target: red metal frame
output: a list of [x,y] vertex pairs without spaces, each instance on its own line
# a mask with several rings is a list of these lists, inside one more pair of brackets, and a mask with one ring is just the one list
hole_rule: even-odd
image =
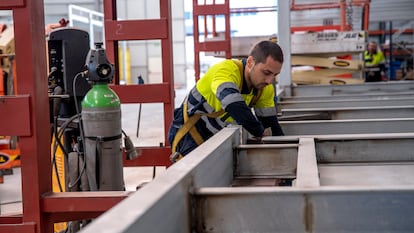
[[[292,32],[299,31],[319,31],[333,29],[340,31],[347,31],[352,30],[351,26],[346,22],[346,12],[347,4],[345,0],[341,0],[334,2],[315,3],[305,4],[295,4],[295,0],[291,0],[291,11],[308,10],[323,9],[327,9],[340,8],[340,17],[341,21],[340,25],[315,26],[290,27]],[[363,7],[364,14],[363,25],[362,30],[368,30],[369,20],[369,14],[370,0],[351,0],[350,5],[354,6]]]
[[[225,0],[224,3],[218,4],[213,0],[212,4],[207,4],[205,0],[203,4],[199,4],[197,0],[193,0],[193,19],[194,51],[195,55],[194,60],[195,77],[196,81],[200,78],[200,52],[213,52],[217,51],[219,52],[224,51],[227,59],[231,59],[230,19],[230,9],[229,0]],[[225,25],[224,40],[220,40],[208,41],[206,40],[209,34],[207,24],[207,20],[209,16],[211,16],[213,28],[211,33],[214,38],[217,34],[215,26],[215,16],[224,14],[225,20]],[[202,41],[199,35],[199,16],[204,16],[204,38]]]
[[340,25],[319,26],[301,27],[291,27],[291,32],[299,31],[303,29],[307,29],[307,31],[314,30],[316,29],[314,28],[328,27],[324,30],[329,29],[335,29],[339,28],[341,32],[342,31],[346,31],[350,30],[350,26],[347,24],[346,19],[346,2],[345,0],[341,0],[334,2],[315,3],[305,4],[295,4],[295,0],[292,0],[290,10],[293,11],[307,10],[324,9],[328,9],[339,8],[340,10],[340,17],[341,21]]
[[368,31],[367,30],[369,29],[369,25],[370,7],[370,1],[372,0],[351,0],[351,5],[361,7],[363,7],[364,16],[363,21],[363,26],[362,30]]
[[[128,192],[80,192],[52,193],[52,168],[50,156],[50,141],[49,122],[49,101],[48,97],[44,13],[44,6],[43,1],[25,0],[1,0],[0,5],[0,10],[12,10],[14,19],[14,33],[16,60],[17,96],[0,97],[0,135],[18,135],[21,154],[22,198],[23,214],[15,216],[0,216],[0,232],[27,233],[52,233],[56,222],[94,218],[107,210],[124,198],[128,196]],[[116,21],[116,0],[105,0],[105,21],[108,58],[115,62],[117,57],[117,40],[161,38],[162,54],[163,83],[139,87],[114,85],[113,87],[124,103],[138,102],[142,103],[153,102],[164,102],[164,125],[168,126],[172,117],[174,106],[174,93],[173,84],[171,7],[170,0],[160,0],[160,13],[161,19],[144,21]],[[125,164],[132,166],[141,165],[170,165],[168,157],[170,151],[168,146],[155,148],[143,148],[143,155],[135,161],[130,161]],[[154,23],[160,27],[153,27]]]
[[[43,130],[50,127],[48,122],[49,114],[48,102],[47,87],[46,52],[44,29],[44,10],[43,1],[8,1],[0,2],[0,9],[9,9],[13,11],[16,61],[16,76],[18,80],[18,95],[13,98],[0,97],[0,109],[8,113],[5,115],[17,116],[29,110],[30,115],[17,119],[8,119],[1,121],[0,134],[20,136],[19,143],[21,151],[21,164],[23,208],[23,215],[19,224],[0,224],[0,232],[53,232],[53,224],[49,221],[49,217],[41,212],[41,196],[51,191],[50,135],[48,130]],[[12,129],[5,125],[13,125]],[[19,123],[15,120],[25,120]]]
[[119,85],[119,79],[117,74],[115,78],[115,84],[111,87],[118,95],[122,103],[151,103],[156,102],[164,104],[164,129],[166,146],[160,147],[148,147],[140,148],[143,154],[135,160],[131,161],[124,161],[124,166],[171,166],[169,156],[171,152],[167,138],[169,125],[173,117],[174,105],[174,95],[173,66],[172,59],[173,55],[172,48],[172,37],[171,6],[169,0],[160,0],[160,19],[128,20],[117,20],[116,7],[116,1],[110,0],[104,0],[104,11],[106,48],[108,59],[118,65],[118,41],[127,40],[143,40],[160,39],[162,48],[162,84],[128,85]]

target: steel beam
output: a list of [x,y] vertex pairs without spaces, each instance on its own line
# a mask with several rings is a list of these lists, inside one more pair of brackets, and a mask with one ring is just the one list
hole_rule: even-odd
[[128,196],[131,192],[103,191],[101,192],[74,192],[52,193],[43,196],[41,201],[42,211],[52,215],[51,218],[54,222],[61,222],[73,220],[88,219],[95,218],[115,205]]
[[284,110],[288,109],[309,108],[333,108],[356,107],[361,107],[398,106],[410,106],[414,105],[414,94],[406,97],[391,97],[386,98],[379,96],[376,98],[364,98],[362,97],[353,99],[343,98],[339,99],[335,99],[327,98],[319,100],[302,100],[292,101],[294,100],[286,101],[278,101],[278,107]]
[[414,154],[410,153],[411,149],[414,144],[414,133],[391,133],[387,134],[384,133],[380,134],[354,134],[332,135],[296,136],[275,137],[275,136],[262,138],[264,143],[272,145],[284,144],[292,142],[297,142],[299,139],[312,137],[315,141],[315,147],[318,163],[319,164],[355,163],[370,162],[383,162],[392,163],[406,161],[404,162],[414,161]]
[[173,232],[188,233],[192,232],[192,202],[191,193],[194,188],[203,187],[229,186],[233,178],[233,148],[238,146],[240,142],[239,128],[226,128],[221,131],[212,138],[204,143],[178,162],[169,167],[165,173],[157,177],[152,181],[95,220],[80,232],[84,233],[101,232],[111,233],[120,232],[126,233],[139,232],[153,233],[164,232]]
[[[144,232],[339,232],[376,232],[381,231],[392,232],[396,231],[407,232],[414,230],[414,183],[413,178],[414,156],[411,149],[414,142],[414,133],[303,136],[267,137],[262,141],[266,144],[239,144],[241,140],[237,129],[228,128],[221,131],[171,167],[163,174],[105,213],[80,232],[84,233],[105,231],[109,233]],[[258,178],[279,175],[277,170],[287,169],[295,179],[293,186],[247,187],[232,187],[232,179],[236,179],[240,176]],[[368,168],[378,178],[372,179],[362,168]],[[266,173],[271,168],[277,171]]]
[[[21,95],[19,96],[0,96],[0,114],[3,124],[0,124],[0,135],[30,136],[32,133],[31,129],[30,112],[30,95]],[[12,124],[12,122],[18,122],[18,124]]]
[[315,142],[313,138],[309,137],[310,138],[304,137],[299,139],[299,147],[297,164],[296,173],[296,179],[294,185],[297,187],[319,187],[320,185],[319,174],[316,155]]
[[306,101],[304,102],[311,101],[335,101],[341,100],[339,101],[362,100],[368,100],[372,99],[381,100],[395,99],[402,98],[402,99],[407,98],[412,98],[414,95],[413,91],[402,91],[395,93],[384,93],[380,94],[376,93],[351,94],[343,95],[330,96],[319,94],[321,95],[303,96],[286,96],[280,95],[279,98],[280,99],[279,103],[287,102],[294,101],[292,102],[301,101],[299,102]]
[[362,107],[332,107],[310,108],[281,109],[281,115],[278,120],[294,120],[303,116],[314,116],[311,118],[316,120],[319,119],[341,120],[350,119],[380,119],[391,118],[395,119],[400,118],[411,118],[414,114],[414,105],[408,106],[376,106],[370,107],[366,106]]
[[271,177],[275,178],[286,177],[295,177],[298,148],[298,143],[294,144],[272,145],[242,145],[236,149],[239,151],[235,162],[236,164],[234,173],[238,178],[249,177],[253,177],[257,178],[262,177]]
[[195,190],[197,223],[194,232],[301,232],[305,233],[312,232],[412,232],[414,228],[414,186],[380,187],[368,187],[354,186],[352,187],[321,187],[315,188],[273,187],[245,187],[229,188],[223,187],[201,188]]
[[356,134],[379,133],[405,133],[414,132],[414,118],[401,118],[397,119],[365,119],[343,120],[321,120],[299,121],[280,121],[280,124],[286,136],[287,135],[319,135],[342,134]]
[[304,85],[292,87],[292,96],[335,96],[339,95],[341,96],[352,95],[359,94],[357,95],[374,94],[385,94],[405,92],[412,92],[414,89],[414,82],[408,81],[398,81],[394,82],[370,83],[359,84],[339,85]]

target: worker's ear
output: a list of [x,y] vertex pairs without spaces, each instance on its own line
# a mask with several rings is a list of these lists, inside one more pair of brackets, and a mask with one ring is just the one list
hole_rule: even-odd
[[254,58],[252,56],[248,56],[246,63],[246,66],[250,69],[252,69],[255,63]]

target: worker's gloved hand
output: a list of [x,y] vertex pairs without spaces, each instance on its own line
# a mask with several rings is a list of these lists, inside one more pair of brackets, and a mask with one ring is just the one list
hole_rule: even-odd
[[263,133],[263,137],[268,136],[272,136],[272,131],[270,127],[268,128],[266,128]]

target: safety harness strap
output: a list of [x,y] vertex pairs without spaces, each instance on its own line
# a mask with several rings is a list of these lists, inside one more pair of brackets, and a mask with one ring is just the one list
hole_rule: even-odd
[[[215,118],[220,116],[226,112],[222,109],[216,112],[210,113],[195,113],[193,116],[189,117],[187,112],[188,106],[188,95],[183,104],[183,112],[184,124],[177,132],[172,143],[172,153],[170,159],[173,163],[184,157],[178,152],[176,150],[178,144],[184,136],[189,132],[191,136],[197,145],[203,144],[204,140],[200,134],[195,127],[194,127],[196,123],[202,116],[206,116],[211,118]],[[238,66],[241,78],[240,87],[241,91],[243,84],[243,63],[239,60],[233,60],[236,65]],[[257,94],[253,97],[248,107],[254,106],[261,94],[261,90],[259,90]]]
[[206,116],[211,118],[215,118],[223,114],[225,110],[221,110],[217,112],[209,113],[197,113],[190,117],[189,117],[187,112],[188,106],[188,101],[187,96],[183,104],[183,109],[184,123],[182,127],[178,130],[173,141],[172,146],[172,151],[176,153],[176,147],[177,145],[184,136],[189,132],[193,138],[195,142],[199,145],[203,143],[204,141],[203,139],[194,126],[196,123],[201,117],[202,116]]

